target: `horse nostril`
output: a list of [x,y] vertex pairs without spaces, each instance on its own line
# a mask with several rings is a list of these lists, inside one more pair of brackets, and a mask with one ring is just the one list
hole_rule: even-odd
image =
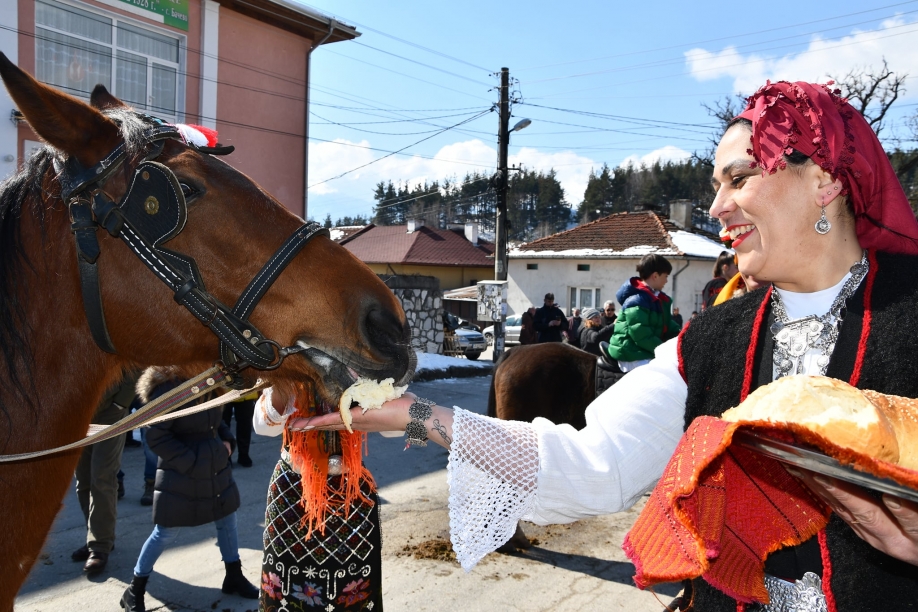
[[410,332],[407,325],[403,325],[397,316],[391,311],[377,307],[369,310],[365,318],[366,339],[372,348],[387,355],[397,358],[401,356],[410,341]]

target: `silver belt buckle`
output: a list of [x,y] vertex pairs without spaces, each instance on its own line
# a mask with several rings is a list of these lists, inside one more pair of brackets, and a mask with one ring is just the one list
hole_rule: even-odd
[[770,596],[770,603],[759,608],[764,612],[827,612],[827,606],[822,587],[821,578],[812,572],[806,572],[802,578],[792,583],[771,576],[765,575],[765,584]]

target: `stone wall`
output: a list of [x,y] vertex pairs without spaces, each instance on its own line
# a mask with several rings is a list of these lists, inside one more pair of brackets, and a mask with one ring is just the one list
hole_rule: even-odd
[[439,287],[439,281],[436,277],[416,275],[380,275],[381,280],[391,289],[400,301],[405,312],[412,333],[411,342],[413,348],[420,352],[433,353],[442,353],[442,348],[444,335],[442,321],[442,294]]

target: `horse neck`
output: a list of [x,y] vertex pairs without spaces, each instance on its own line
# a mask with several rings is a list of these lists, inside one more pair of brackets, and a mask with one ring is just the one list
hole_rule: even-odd
[[[21,405],[9,406],[9,393],[2,399],[12,417],[13,437],[17,445],[34,451],[37,442],[43,446],[74,440],[74,429],[88,423],[105,390],[122,376],[123,359],[102,352],[93,341],[86,321],[82,302],[74,239],[69,229],[69,216],[60,201],[53,203],[42,203],[44,214],[41,220],[32,207],[23,205],[19,228],[25,263],[18,271],[16,289],[27,319],[20,329],[31,359],[21,378],[32,402],[24,411]],[[0,372],[0,388],[7,388],[10,383],[5,367]],[[22,404],[22,397],[11,400]],[[43,427],[34,427],[35,422],[43,423]]]

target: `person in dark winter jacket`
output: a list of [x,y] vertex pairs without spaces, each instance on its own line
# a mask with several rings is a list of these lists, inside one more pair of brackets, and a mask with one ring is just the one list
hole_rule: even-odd
[[562,342],[563,337],[562,332],[567,333],[567,320],[563,312],[555,305],[553,293],[546,293],[543,306],[537,310],[534,316],[534,328],[539,333],[538,343],[551,342]]
[[580,348],[580,333],[585,319],[582,318],[581,313],[581,309],[577,308],[573,308],[572,315],[568,320],[568,343],[573,346]]
[[[143,546],[134,569],[132,582],[122,596],[121,607],[130,612],[143,612],[146,585],[155,563],[170,542],[174,540],[180,528],[213,523],[216,528],[218,545],[227,571],[221,590],[227,594],[237,593],[244,598],[257,599],[260,591],[242,575],[238,546],[236,511],[240,505],[240,495],[233,477],[229,459],[236,441],[222,418],[222,408],[217,408],[152,425],[147,431],[146,440],[149,447],[158,457],[153,499],[153,530]],[[141,377],[137,385],[138,394],[145,403],[175,388],[184,381],[165,368],[149,368]]]
[[616,322],[609,349],[610,356],[618,361],[623,373],[650,362],[654,355],[654,351],[661,343],[678,335],[680,329],[671,317],[672,300],[662,290],[672,269],[670,262],[660,255],[648,254],[643,257],[637,267],[639,277],[633,277],[620,288],[616,296],[622,306],[622,311]]
[[582,314],[583,324],[580,331],[579,344],[581,349],[598,356],[601,355],[600,342],[607,341],[611,338],[614,331],[614,323],[604,326],[602,325],[600,311],[594,308],[589,308],[584,310]]

